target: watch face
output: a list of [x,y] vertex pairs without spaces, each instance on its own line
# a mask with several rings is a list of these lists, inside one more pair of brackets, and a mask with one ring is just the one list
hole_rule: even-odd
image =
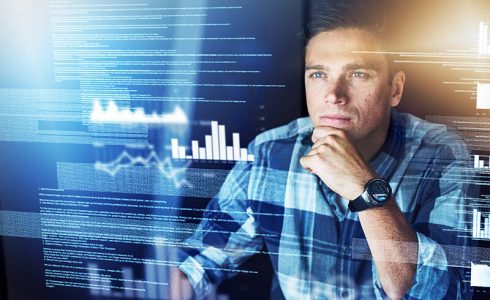
[[380,204],[386,202],[384,201],[388,201],[391,196],[391,188],[387,182],[381,179],[374,179],[368,183],[368,190],[370,198],[376,203],[373,204]]

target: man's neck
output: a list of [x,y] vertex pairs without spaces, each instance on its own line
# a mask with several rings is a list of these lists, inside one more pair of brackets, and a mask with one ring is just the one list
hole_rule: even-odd
[[361,141],[355,143],[362,155],[366,162],[370,162],[375,159],[379,152],[382,148],[387,138],[388,133],[389,129],[390,120],[389,120],[384,124],[383,124],[379,130],[374,131],[374,133],[370,135]]

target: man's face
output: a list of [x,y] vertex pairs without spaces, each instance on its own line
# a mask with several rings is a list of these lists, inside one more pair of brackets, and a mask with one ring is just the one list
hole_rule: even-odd
[[380,51],[372,35],[360,29],[349,28],[347,29],[338,29],[318,34],[311,39],[306,49],[305,66],[305,83],[308,111],[314,126],[329,126],[345,130],[354,142],[364,142],[386,131],[389,123],[389,112],[391,107],[398,105],[399,97],[393,97],[393,89],[388,82],[389,78],[388,64],[386,58],[380,54],[353,53],[353,51]]

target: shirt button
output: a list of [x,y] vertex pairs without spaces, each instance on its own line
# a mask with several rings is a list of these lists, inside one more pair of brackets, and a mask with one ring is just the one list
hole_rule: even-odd
[[344,290],[342,288],[339,292],[339,299],[350,299],[350,294],[348,290]]

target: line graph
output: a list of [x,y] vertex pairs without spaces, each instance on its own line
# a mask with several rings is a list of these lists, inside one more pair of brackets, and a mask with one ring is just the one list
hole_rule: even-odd
[[154,167],[163,175],[167,178],[172,180],[175,187],[178,188],[185,186],[192,188],[193,187],[186,179],[179,179],[179,175],[184,173],[189,163],[185,167],[179,168],[175,168],[172,163],[171,159],[167,157],[161,160],[153,149],[146,158],[140,155],[134,156],[125,150],[114,160],[107,163],[96,161],[95,166],[96,170],[104,171],[114,177],[120,172],[125,169],[140,166],[147,168]]
[[184,111],[178,106],[176,106],[173,112],[165,114],[157,114],[155,111],[150,114],[146,114],[143,108],[137,108],[133,110],[129,108],[119,108],[115,102],[110,100],[105,110],[99,100],[95,100],[93,106],[90,118],[91,121],[97,123],[115,123],[138,124],[142,123],[151,124],[188,124],[188,119]]

